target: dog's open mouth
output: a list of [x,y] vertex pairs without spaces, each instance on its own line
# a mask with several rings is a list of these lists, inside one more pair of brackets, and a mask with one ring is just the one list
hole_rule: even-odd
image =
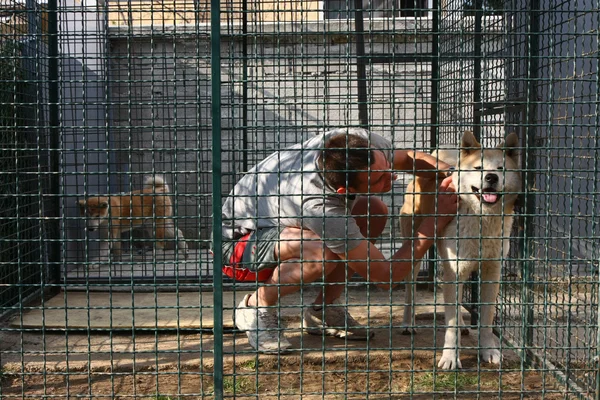
[[497,192],[494,188],[485,188],[481,190],[473,186],[472,185],[472,190],[479,199],[485,203],[489,204],[493,204],[497,203],[501,196],[501,193]]

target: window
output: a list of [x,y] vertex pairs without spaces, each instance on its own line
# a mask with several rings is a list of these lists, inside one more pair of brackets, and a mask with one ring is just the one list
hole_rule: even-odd
[[[431,14],[431,9],[433,5],[433,0],[362,0],[362,6],[365,18],[405,17],[429,17]],[[354,18],[355,0],[324,0],[325,15],[325,19],[341,19]]]

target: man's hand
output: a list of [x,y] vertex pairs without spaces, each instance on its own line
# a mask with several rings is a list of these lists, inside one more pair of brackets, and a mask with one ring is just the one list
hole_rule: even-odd
[[447,177],[451,174],[451,165],[448,164],[430,155],[423,152],[411,150],[396,150],[394,153],[394,162],[393,169],[396,171],[403,171],[409,173],[413,173],[417,176],[429,179],[439,179]]
[[441,183],[438,188],[437,207],[437,213],[441,215],[438,216],[436,229],[438,234],[442,232],[443,228],[455,217],[458,209],[458,204],[459,198],[455,191],[451,176],[447,176]]

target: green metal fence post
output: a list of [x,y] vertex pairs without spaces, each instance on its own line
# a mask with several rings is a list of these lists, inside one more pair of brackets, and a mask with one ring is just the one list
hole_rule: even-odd
[[522,361],[525,367],[529,366],[533,360],[527,349],[533,345],[533,324],[534,320],[533,309],[533,285],[532,280],[534,264],[530,261],[534,234],[534,225],[531,218],[535,212],[535,195],[533,189],[535,177],[535,154],[533,150],[535,143],[537,108],[537,87],[539,44],[539,0],[532,0],[529,4],[528,14],[529,18],[528,47],[527,57],[528,67],[526,130],[524,168],[526,172],[524,181],[525,193],[525,203],[524,234],[522,250],[523,254],[523,278],[524,284],[522,294],[522,303],[525,309],[522,315],[522,332],[523,338],[522,343],[524,350],[522,354]]
[[[474,76],[473,87],[473,132],[477,140],[481,142],[481,112],[478,110],[483,110],[481,89],[482,83],[482,64],[483,60],[482,55],[482,28],[483,4],[476,3],[474,32],[473,43],[473,52],[474,56],[473,61],[473,72]],[[480,276],[479,271],[476,271],[471,274],[470,307],[470,324],[475,327],[478,323],[479,317],[479,298]]]
[[213,379],[215,399],[223,399],[223,283],[221,271],[222,257],[220,250],[221,246],[221,161],[221,69],[220,64],[221,60],[220,35],[220,0],[211,0],[211,77],[212,99],[212,185],[213,232],[214,248],[213,269],[213,301],[214,323],[214,360]]
[[54,197],[50,198],[48,235],[51,243],[48,246],[48,251],[49,273],[48,280],[58,282],[60,279],[61,246],[59,242],[60,236],[60,205],[59,196],[60,192],[59,165],[60,159],[59,148],[60,144],[59,115],[58,56],[58,39],[57,0],[48,0],[48,81],[49,123],[49,161],[51,174],[49,179],[50,185],[50,194]]
[[242,43],[242,99],[243,103],[242,108],[242,149],[244,149],[242,156],[243,172],[248,171],[249,167],[248,153],[247,149],[249,148],[248,117],[248,105],[249,101],[248,92],[248,0],[242,0],[242,36],[243,34]]
[[364,29],[363,10],[362,0],[354,0],[355,34],[357,69],[357,86],[358,108],[360,126],[368,130],[369,119],[368,114],[368,96],[367,89],[366,66],[366,62],[364,38]]
[[[600,368],[597,367],[600,365],[600,346],[597,345],[600,343],[600,302],[598,302],[596,319],[597,317],[596,348],[596,353],[595,358],[596,362],[595,393],[595,399],[600,400]],[[594,166],[594,177],[600,176],[600,141],[597,132],[594,138],[594,157],[595,161]],[[600,74],[596,74],[596,79],[595,83],[596,87],[595,102],[595,125],[599,127],[600,117]],[[596,29],[596,44],[599,54],[600,52],[600,30]],[[599,184],[598,179],[594,179],[593,184],[593,192],[598,193]],[[598,196],[593,196],[593,200],[592,209],[597,209]],[[598,232],[595,228],[592,228],[592,236],[597,238]],[[600,256],[597,257],[596,264],[596,268],[600,270]],[[597,26],[600,26],[600,12],[597,15]],[[596,282],[597,286],[597,292],[600,288],[600,282]],[[592,255],[597,255],[598,251],[592,251]],[[597,241],[594,241],[594,246],[598,245]],[[597,276],[600,275],[596,269]],[[600,224],[597,224],[593,227],[596,227]],[[595,216],[599,218],[600,216]]]
[[[439,125],[439,86],[440,82],[439,61],[439,50],[440,20],[439,16],[441,12],[440,1],[434,0],[432,6],[432,30],[431,65],[431,91],[430,128],[430,149],[436,149],[438,145]],[[436,251],[434,244],[427,254],[429,258],[427,272],[428,274],[429,290],[434,292],[436,261]]]

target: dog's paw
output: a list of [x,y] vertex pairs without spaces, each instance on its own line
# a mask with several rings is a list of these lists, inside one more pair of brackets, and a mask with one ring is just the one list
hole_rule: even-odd
[[488,349],[490,348],[481,350],[481,354],[480,357],[482,362],[485,362],[495,364],[499,364],[502,360],[502,355],[499,349]]
[[484,362],[495,364],[499,364],[502,359],[502,355],[498,347],[499,347],[498,341],[494,335],[490,334],[482,335],[481,341],[480,360]]
[[438,368],[446,370],[451,370],[463,368],[459,359],[459,355],[457,351],[453,349],[445,349],[441,358],[438,364]]

